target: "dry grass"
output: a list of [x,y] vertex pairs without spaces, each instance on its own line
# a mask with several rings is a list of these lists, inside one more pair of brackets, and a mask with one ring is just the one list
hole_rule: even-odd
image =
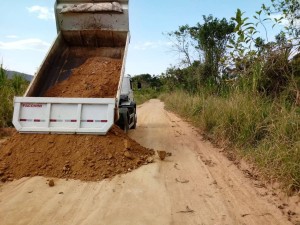
[[254,162],[264,175],[273,180],[278,180],[290,191],[300,190],[300,108],[296,106],[291,106],[287,107],[282,103],[277,100],[271,101],[261,96],[251,93],[237,91],[233,91],[227,97],[223,97],[205,94],[205,89],[197,95],[191,95],[182,91],[178,91],[170,94],[165,94],[161,95],[161,99],[166,103],[166,107],[171,110],[192,121],[193,124],[199,127],[214,139],[215,141],[229,143],[233,147],[243,156]]

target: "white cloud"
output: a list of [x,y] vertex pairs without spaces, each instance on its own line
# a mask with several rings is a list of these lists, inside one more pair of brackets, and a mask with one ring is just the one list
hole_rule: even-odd
[[55,18],[54,16],[54,12],[53,9],[52,9],[45,7],[36,5],[34,6],[28,7],[27,10],[31,13],[37,13],[39,19],[46,20],[51,20]]
[[16,35],[7,35],[6,38],[13,39],[17,39],[19,37]]
[[50,44],[39,39],[33,38],[29,38],[31,39],[26,39],[22,40],[7,42],[1,42],[0,40],[0,49],[11,50],[29,50],[44,51],[48,50],[50,46]]
[[[281,14],[272,14],[274,15],[270,15],[270,18],[274,21],[281,19],[281,24],[284,26],[288,26],[290,25],[290,21]],[[298,19],[294,21],[294,26],[299,27],[300,27],[300,19]]]
[[154,42],[150,41],[146,41],[146,42],[136,44],[135,46],[134,44],[134,49],[139,50],[143,50],[154,49],[165,46],[169,46],[173,44],[171,42],[155,41]]

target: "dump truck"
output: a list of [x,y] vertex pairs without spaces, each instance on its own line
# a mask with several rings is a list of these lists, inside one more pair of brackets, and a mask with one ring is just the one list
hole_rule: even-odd
[[[23,97],[14,97],[14,104],[13,123],[18,132],[24,133],[35,133],[92,134],[105,135],[113,125],[116,123],[126,131],[131,128],[135,128],[137,119],[136,112],[136,105],[133,98],[133,94],[130,82],[130,77],[124,75],[127,51],[130,38],[129,28],[128,5],[128,0],[111,1],[107,0],[56,0],[54,7],[56,20],[57,36],[53,44],[29,86]],[[50,88],[59,82],[65,80],[70,76],[71,72],[88,59],[95,56],[100,56],[115,59],[120,59],[122,62],[122,67],[119,74],[119,82],[117,91],[113,98],[95,98],[57,97],[44,97],[44,93]]]

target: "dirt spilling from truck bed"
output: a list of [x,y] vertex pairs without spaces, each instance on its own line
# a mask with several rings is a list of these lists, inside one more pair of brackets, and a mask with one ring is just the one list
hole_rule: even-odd
[[100,57],[92,57],[87,59],[85,63],[74,69],[72,71],[71,75],[67,79],[62,81],[58,83],[54,86],[48,89],[44,95],[46,97],[72,97],[95,98],[111,98],[115,97],[117,92],[119,81],[122,65],[122,61],[119,59],[115,59]]
[[83,135],[54,135],[32,134],[22,134],[16,133],[7,141],[0,145],[0,180],[3,182],[24,177],[37,176],[78,179],[85,181],[96,181],[112,177],[118,174],[126,173],[141,166],[153,162],[152,156],[154,151],[143,147],[133,140],[128,137],[122,130],[115,126],[105,136]]
[[[0,180],[3,182],[27,176],[40,176],[78,179],[86,181],[95,181],[112,177],[118,174],[126,173],[143,165],[153,161],[152,156],[154,151],[143,147],[133,140],[128,137],[119,127],[115,126],[104,136],[88,135],[24,134],[17,133],[5,142],[0,145]],[[81,97],[85,98],[96,97],[116,97],[122,64],[121,60],[99,57],[92,57],[80,66],[74,69],[69,77],[49,89],[44,95],[46,97]]]

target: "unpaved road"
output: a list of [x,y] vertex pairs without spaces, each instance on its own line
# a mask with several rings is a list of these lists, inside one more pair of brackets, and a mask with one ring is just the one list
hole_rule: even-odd
[[156,158],[155,163],[144,166],[130,173],[97,183],[87,183],[79,181],[55,180],[55,186],[51,188],[46,184],[46,178],[40,177],[26,178],[3,185],[0,189],[0,225],[7,225],[27,224],[36,225],[44,224],[93,225],[193,225],[227,225],[291,224],[278,206],[271,193],[254,181],[248,178],[229,160],[208,142],[201,141],[201,136],[189,125],[171,113],[165,111],[161,102],[157,100],[151,100],[138,108],[139,121],[137,130],[130,132],[130,136],[145,146],[158,150],[162,149],[172,153],[164,162]]

